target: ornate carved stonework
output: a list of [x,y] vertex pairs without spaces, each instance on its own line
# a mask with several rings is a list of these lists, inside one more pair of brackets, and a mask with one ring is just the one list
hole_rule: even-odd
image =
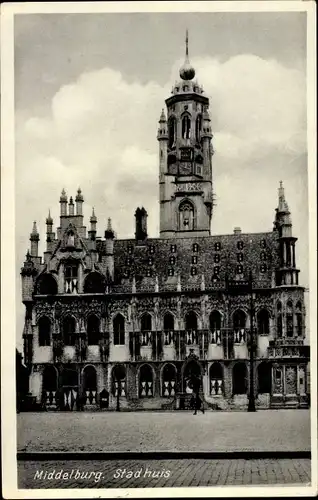
[[198,192],[202,191],[202,186],[200,182],[186,182],[188,183],[177,184],[176,187],[176,191],[179,192]]
[[184,314],[189,311],[193,311],[200,315],[201,313],[201,298],[195,297],[183,297],[182,302],[182,307]]
[[36,316],[36,320],[38,320],[39,317],[44,315],[52,319],[54,314],[53,311],[54,310],[52,304],[48,304],[47,302],[36,302],[35,307]]

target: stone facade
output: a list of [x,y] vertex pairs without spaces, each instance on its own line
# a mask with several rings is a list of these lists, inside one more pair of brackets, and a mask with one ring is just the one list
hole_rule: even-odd
[[50,214],[47,219],[46,249],[43,259],[38,254],[39,236],[35,222],[30,238],[31,246],[22,269],[22,299],[26,309],[24,333],[24,359],[30,371],[30,392],[49,409],[89,409],[122,407],[136,409],[186,409],[191,397],[191,378],[195,373],[201,380],[201,391],[207,405],[217,409],[246,408],[250,386],[251,349],[253,356],[253,387],[257,406],[265,408],[308,407],[307,369],[310,349],[304,344],[305,334],[304,288],[300,286],[295,251],[296,238],[292,236],[292,222],[281,182],[273,231],[245,234],[237,227],[231,235],[210,235],[213,203],[212,180],[212,135],[209,114],[209,101],[200,85],[194,80],[195,73],[186,54],[186,62],[180,71],[181,82],[172,89],[172,96],[166,100],[168,119],[162,111],[158,129],[159,160],[160,238],[147,238],[147,210],[138,207],[135,214],[135,239],[116,239],[109,219],[104,238],[97,237],[97,219],[93,210],[88,232],[83,221],[83,195],[79,188],[74,202],[63,190],[60,199],[60,224],[55,234]]

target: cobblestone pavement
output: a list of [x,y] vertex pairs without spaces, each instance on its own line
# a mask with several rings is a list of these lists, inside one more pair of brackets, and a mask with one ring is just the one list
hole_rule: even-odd
[[241,451],[310,451],[310,410],[265,410],[254,413],[236,412],[217,412],[209,411],[195,416],[190,412],[97,412],[71,413],[67,412],[47,413],[21,413],[17,415],[17,442],[19,451],[174,451],[203,451],[218,452]]
[[[309,485],[311,475],[309,459],[270,459],[246,460],[242,459],[226,460],[187,460],[121,461],[104,461],[18,462],[18,487],[23,489],[36,488],[134,488],[157,487],[177,487],[253,485],[281,485],[296,484]],[[130,477],[133,473],[138,477]]]

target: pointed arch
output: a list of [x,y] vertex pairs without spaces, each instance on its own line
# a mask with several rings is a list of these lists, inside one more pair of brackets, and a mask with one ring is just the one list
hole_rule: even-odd
[[168,120],[168,146],[171,150],[175,144],[176,136],[176,120],[175,116],[170,116]]
[[201,138],[202,122],[202,116],[203,115],[199,114],[196,119],[196,139],[197,143],[199,143],[201,142]]
[[237,310],[233,312],[233,327],[236,331],[236,329],[241,329],[245,328],[246,324],[246,315],[244,311],[240,309]]
[[222,365],[218,362],[214,362],[211,366],[209,371],[210,379],[210,394],[213,395],[222,395],[223,393],[223,370]]
[[176,385],[177,373],[175,365],[171,363],[166,363],[163,368],[162,371],[162,396],[165,397],[170,397],[175,395],[176,391]]
[[114,345],[124,345],[125,343],[125,319],[123,315],[119,313],[113,318],[113,339]]
[[293,302],[290,300],[289,300],[286,305],[286,336],[289,337],[293,337],[294,333],[294,319]]
[[87,319],[87,339],[88,345],[98,345],[100,340],[100,319],[94,314],[90,314]]
[[209,318],[210,330],[213,331],[219,331],[221,330],[222,318],[221,313],[217,310],[213,310],[210,314]]
[[298,301],[296,305],[296,330],[298,338],[303,336],[303,316],[302,305],[301,301]]
[[181,231],[190,231],[194,229],[195,227],[195,209],[194,205],[190,200],[186,199],[185,199],[180,202],[178,209],[179,229]]
[[174,329],[174,317],[172,313],[171,312],[167,312],[164,314],[163,323],[163,329],[166,331],[173,331]]
[[188,311],[185,316],[185,329],[188,331],[196,331],[198,328],[198,321],[197,314],[193,311]]
[[58,386],[58,373],[56,367],[52,365],[46,365],[43,371],[42,378],[42,387],[43,391],[56,391]]
[[283,334],[283,330],[282,311],[282,305],[281,301],[278,301],[276,305],[276,314],[277,332],[277,338],[281,338]]
[[141,316],[140,321],[140,328],[141,332],[153,331],[152,330],[152,318],[150,314],[146,312]]
[[[126,368],[124,364],[118,364],[113,367],[111,374],[112,376],[112,392],[115,397],[119,396],[121,397],[126,396]],[[118,393],[119,390],[119,395]]]
[[246,364],[243,362],[236,362],[233,367],[232,378],[233,390],[233,394],[246,394],[247,392],[247,371]]
[[39,346],[50,346],[51,342],[51,320],[46,316],[42,316],[39,318],[38,325],[38,342]]
[[154,393],[154,376],[153,371],[150,365],[149,364],[145,364],[140,367],[139,374],[139,397],[142,398],[153,397]]
[[181,118],[181,122],[182,138],[185,139],[190,139],[191,131],[191,118],[189,114],[188,113],[184,113]]

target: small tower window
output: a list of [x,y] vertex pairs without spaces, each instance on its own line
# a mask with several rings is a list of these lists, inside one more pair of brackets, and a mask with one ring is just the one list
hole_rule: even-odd
[[214,275],[218,276],[220,272],[220,270],[219,266],[214,266]]
[[126,266],[131,266],[132,264],[132,258],[131,257],[127,257],[126,260]]
[[243,274],[243,267],[242,265],[238,265],[236,269],[238,275],[239,274]]
[[191,276],[193,276],[197,275],[197,268],[193,266],[192,268],[191,266]]
[[195,256],[192,256],[192,264],[197,264],[198,260],[198,258],[195,254]]
[[173,268],[169,268],[168,271],[168,276],[174,276],[174,269]]
[[189,139],[190,137],[191,125],[191,121],[189,116],[187,115],[185,115],[182,119],[182,138],[185,139]]
[[220,242],[216,242],[214,245],[214,250],[216,251],[220,251],[221,249],[221,244]]
[[220,255],[219,254],[215,254],[214,257],[214,261],[215,263],[219,263],[220,261]]
[[154,254],[155,250],[155,247],[152,245],[151,245],[147,248],[149,248],[149,252],[150,254]]
[[175,253],[176,251],[176,245],[174,244],[172,245],[171,245],[170,249],[171,253]]
[[260,267],[260,272],[262,273],[266,273],[267,269],[267,268],[266,264],[262,264]]
[[176,261],[175,256],[170,256],[169,263],[172,265],[174,265]]
[[201,114],[197,116],[196,121],[196,140],[199,144],[201,140],[202,118],[202,115]]
[[128,247],[128,253],[130,256],[133,252],[133,247],[134,246],[130,245]]
[[244,246],[243,242],[242,241],[238,241],[237,244],[237,248],[240,250],[242,250]]
[[174,146],[175,141],[176,127],[176,120],[174,116],[171,116],[168,121],[168,145],[170,149]]
[[65,293],[72,294],[77,294],[78,292],[78,268],[77,264],[66,264],[65,267]]
[[237,260],[238,262],[242,262],[243,260],[243,254],[242,253],[238,253],[237,256]]
[[266,241],[267,240],[263,239],[260,241],[260,247],[264,249],[265,247],[266,249]]
[[189,90],[189,87],[186,85],[183,86],[183,91],[186,92]]

